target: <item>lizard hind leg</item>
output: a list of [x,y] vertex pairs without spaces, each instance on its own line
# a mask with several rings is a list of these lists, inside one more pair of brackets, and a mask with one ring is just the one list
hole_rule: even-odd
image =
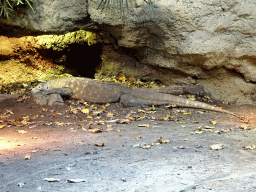
[[120,96],[120,100],[119,102],[125,107],[134,107],[138,106],[145,107],[147,104],[143,101],[131,95],[127,94],[124,94]]

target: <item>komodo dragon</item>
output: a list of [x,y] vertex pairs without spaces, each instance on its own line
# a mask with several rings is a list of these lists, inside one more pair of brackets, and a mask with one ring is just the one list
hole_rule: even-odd
[[[32,95],[34,95],[34,99],[40,104],[46,104],[46,102],[42,102],[39,100],[45,97],[43,96],[54,94],[56,95],[67,96],[71,98],[94,103],[108,103],[119,102],[126,107],[152,105],[158,105],[169,104],[173,106],[181,107],[198,108],[214,111],[221,112],[237,116],[237,115],[229,111],[216,107],[197,101],[195,101],[168,94],[165,94],[166,90],[164,89],[146,88],[134,89],[122,86],[117,84],[104,82],[98,80],[86,78],[76,77],[72,77],[68,78],[52,80],[40,84],[32,90]],[[165,93],[161,93],[162,90]]]

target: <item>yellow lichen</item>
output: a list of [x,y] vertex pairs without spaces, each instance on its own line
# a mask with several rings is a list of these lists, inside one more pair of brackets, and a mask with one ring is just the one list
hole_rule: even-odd
[[44,35],[36,37],[38,44],[39,44],[46,49],[51,49],[55,50],[60,51],[66,48],[70,45],[74,43],[83,44],[87,43],[89,46],[102,42],[102,41],[97,34],[92,32],[82,30],[78,30],[80,31],[72,32],[68,33],[64,35]]

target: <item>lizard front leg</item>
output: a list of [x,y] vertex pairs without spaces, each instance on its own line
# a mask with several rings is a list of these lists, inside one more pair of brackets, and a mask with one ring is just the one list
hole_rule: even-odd
[[53,88],[55,89],[43,90],[42,90],[38,92],[32,94],[32,97],[34,101],[38,104],[43,105],[62,105],[64,104],[64,100],[63,100],[62,96],[64,97],[68,97],[72,96],[72,93],[70,89],[68,88]]

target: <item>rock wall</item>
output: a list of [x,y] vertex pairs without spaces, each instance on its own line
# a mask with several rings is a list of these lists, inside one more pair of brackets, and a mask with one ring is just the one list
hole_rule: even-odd
[[[176,83],[198,83],[204,85],[206,90],[211,93],[214,98],[229,103],[245,103],[252,104],[256,98],[255,88],[256,76],[256,37],[255,33],[256,21],[256,2],[251,0],[172,0],[153,0],[152,11],[145,0],[131,1],[130,9],[124,9],[124,13],[119,13],[122,9],[113,6],[111,10],[106,9],[102,10],[96,9],[100,0],[80,1],[66,1],[47,0],[43,3],[39,2],[35,4],[35,14],[29,9],[21,14],[21,19],[14,20],[13,24],[45,33],[64,33],[78,29],[93,30],[100,34],[104,41],[106,46],[103,50],[103,55],[106,60],[120,62],[120,59],[130,57],[127,61],[123,61],[120,71],[125,71],[125,65],[129,66],[130,60],[135,62],[129,70],[138,66],[142,69],[146,68],[150,70],[136,71],[136,75],[153,79],[158,79],[167,84]],[[110,56],[109,49],[119,54],[118,58]]]

